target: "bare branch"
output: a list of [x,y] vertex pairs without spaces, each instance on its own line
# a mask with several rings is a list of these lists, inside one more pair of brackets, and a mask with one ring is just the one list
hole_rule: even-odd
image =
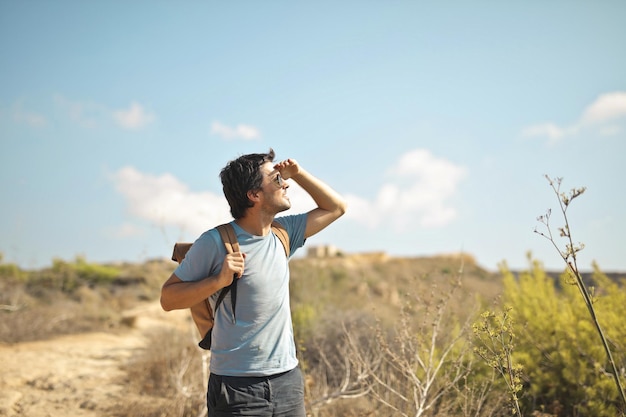
[[541,216],[537,219],[546,226],[549,236],[539,233],[550,241],[564,261],[566,266],[574,277],[577,285],[589,312],[594,325],[598,333],[607,356],[612,368],[614,380],[624,406],[626,409],[626,394],[622,385],[617,367],[613,359],[612,353],[600,324],[597,319],[592,298],[584,283],[577,264],[577,253],[584,249],[584,243],[574,244],[567,214],[567,210],[573,199],[577,198],[585,192],[586,187],[574,188],[567,194],[560,192],[560,188],[562,179],[551,180],[549,176],[546,175],[549,184],[557,196],[565,225],[559,229],[561,237],[566,238],[565,250],[561,250],[554,240],[552,235],[547,217]]

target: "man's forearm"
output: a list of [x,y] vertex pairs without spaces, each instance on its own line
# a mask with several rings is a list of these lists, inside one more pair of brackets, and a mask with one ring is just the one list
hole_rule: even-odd
[[346,204],[342,197],[329,186],[301,168],[293,178],[313,199],[318,207],[308,212],[305,234],[306,239],[322,230],[345,213],[346,209]]
[[293,176],[293,180],[297,182],[312,198],[316,204],[318,208],[341,215],[346,212],[346,204],[342,197],[328,185],[311,174],[307,171],[300,167],[298,174]]
[[209,297],[223,287],[223,285],[217,276],[210,277],[199,281],[182,281],[174,274],[171,276],[162,287],[160,303],[162,307],[165,311],[188,308]]

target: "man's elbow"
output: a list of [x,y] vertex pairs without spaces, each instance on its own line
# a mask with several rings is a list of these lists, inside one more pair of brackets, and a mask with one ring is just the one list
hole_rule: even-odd
[[175,308],[166,293],[165,295],[163,290],[162,289],[160,300],[160,304],[163,310],[168,312],[174,310]]
[[173,309],[169,304],[166,299],[162,295],[160,299],[160,304],[163,310],[166,311],[172,311]]
[[342,199],[338,204],[336,209],[337,217],[338,218],[342,216],[346,213],[347,209],[347,205],[346,201]]
[[180,308],[175,305],[175,298],[173,293],[175,284],[182,282],[175,274],[172,274],[168,280],[164,283],[161,289],[160,304],[164,311],[171,311]]

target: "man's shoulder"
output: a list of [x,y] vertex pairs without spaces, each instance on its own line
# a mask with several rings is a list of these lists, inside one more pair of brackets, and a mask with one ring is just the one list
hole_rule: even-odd
[[277,217],[275,218],[275,222],[279,223],[282,226],[287,229],[291,228],[296,227],[301,224],[306,223],[307,213],[300,213],[298,214],[288,215]]
[[219,236],[218,226],[216,226],[204,232],[199,236],[194,244],[198,242],[204,242],[206,243],[211,242],[215,242],[218,240]]
[[285,229],[289,238],[289,252],[291,257],[296,250],[304,245],[305,241],[305,235],[307,219],[307,213],[300,213],[302,214],[289,215],[276,218],[275,221],[281,224]]
[[224,245],[221,239],[219,232],[216,226],[202,233],[193,243],[190,249],[190,251],[197,253],[215,252],[215,249]]

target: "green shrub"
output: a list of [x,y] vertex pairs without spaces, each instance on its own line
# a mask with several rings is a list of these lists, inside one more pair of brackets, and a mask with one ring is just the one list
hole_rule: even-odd
[[82,285],[96,286],[97,285],[106,285],[111,283],[120,276],[121,272],[118,268],[111,266],[89,263],[83,257],[77,257],[74,262],[68,262],[58,259],[54,259],[52,267],[31,273],[27,280],[27,285],[34,290],[34,288],[60,290],[66,293],[72,293]]
[[[527,379],[523,399],[528,409],[542,409],[558,415],[573,415],[603,417],[613,417],[618,415],[620,399],[610,371],[606,355],[578,289],[569,274],[565,273],[558,278],[562,289],[557,291],[556,281],[546,273],[538,262],[532,260],[530,270],[521,272],[517,277],[503,265],[502,271],[504,279],[504,304],[512,307],[512,317],[519,327],[516,333],[518,337],[516,349],[513,353],[514,360],[522,365]],[[626,339],[623,320],[626,315],[626,303],[624,299],[623,289],[596,270],[593,281],[597,285],[595,305],[598,318],[602,323],[608,338],[613,343],[614,358],[622,372],[621,379],[626,381],[626,351],[623,344]]]

